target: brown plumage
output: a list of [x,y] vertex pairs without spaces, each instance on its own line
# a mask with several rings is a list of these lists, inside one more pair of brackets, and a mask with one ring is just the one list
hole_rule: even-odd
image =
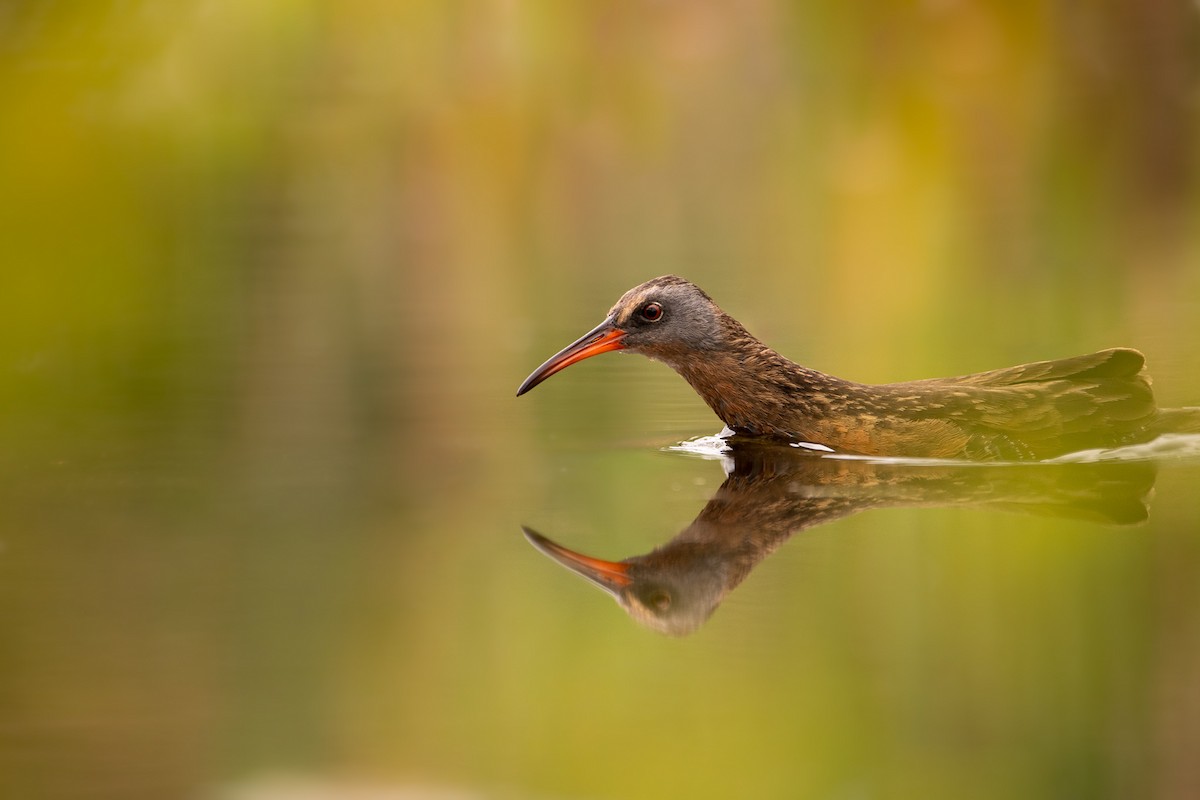
[[960,376],[880,385],[855,383],[795,364],[757,339],[692,283],[675,276],[663,276],[631,289],[613,306],[603,323],[543,364],[519,387],[518,396],[573,362],[610,350],[632,350],[675,368],[734,433],[777,440],[811,442],[842,452],[867,455],[1012,460],[1042,459],[1078,450],[1146,441],[1170,429],[1200,430],[1200,409],[1157,410],[1141,352],[1124,348]]

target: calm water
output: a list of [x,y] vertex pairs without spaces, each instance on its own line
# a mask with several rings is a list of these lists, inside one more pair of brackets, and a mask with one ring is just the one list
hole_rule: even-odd
[[[1192,779],[1200,731],[1194,676],[1200,655],[1199,459],[1193,454],[1124,462],[1006,467],[872,464],[753,449],[707,458],[666,449],[672,435],[612,445],[610,432],[551,431],[556,408],[603,376],[633,392],[643,376],[615,358],[560,377],[520,403],[550,417],[530,440],[515,441],[498,427],[402,445],[396,462],[346,429],[314,430],[303,424],[312,395],[273,396],[266,440],[205,425],[202,408],[185,419],[80,411],[28,431],[5,455],[0,599],[6,643],[0,753],[5,794],[17,797],[217,797],[730,796],[1169,796]],[[523,524],[576,551],[612,561],[647,553],[621,606],[530,546]],[[495,387],[496,403],[516,414],[510,381]],[[698,401],[679,425],[707,418]]]
[[[39,800],[779,797],[821,800],[1200,797],[1200,464],[1191,447],[1115,462],[1012,467],[874,464],[745,451],[717,458],[670,449],[721,425],[669,369],[613,354],[575,366],[518,400],[515,388],[537,364],[594,325],[625,289],[660,274],[683,274],[784,355],[849,379],[884,382],[963,373],[1125,345],[1145,351],[1161,406],[1200,405],[1200,188],[1195,4],[751,3],[732,12],[718,3],[154,2],[8,3],[0,22],[0,797]],[[571,569],[589,556],[616,599]]]

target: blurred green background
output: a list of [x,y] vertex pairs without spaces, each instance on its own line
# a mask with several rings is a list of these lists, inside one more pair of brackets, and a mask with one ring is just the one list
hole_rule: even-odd
[[1126,344],[1146,351],[1161,405],[1200,403],[1200,22],[1195,4],[1166,0],[1066,3],[515,2],[511,0],[39,2],[0,8],[0,795],[25,798],[564,797],[758,796],[832,798],[1193,797],[1200,793],[1200,546],[1195,463],[1165,469],[1148,527],[1126,530],[961,510],[885,509],[831,524],[787,545],[694,638],[659,639],[545,561],[520,538],[520,522],[609,559],[648,551],[688,523],[722,479],[717,465],[659,449],[720,425],[680,380],[660,365],[615,355],[580,365],[517,402],[515,387],[543,359],[596,323],[624,289],[660,273],[684,274],[785,355],[845,377],[878,382],[966,372]]

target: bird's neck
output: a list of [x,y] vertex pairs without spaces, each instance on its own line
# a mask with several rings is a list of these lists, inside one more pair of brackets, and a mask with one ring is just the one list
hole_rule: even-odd
[[735,431],[753,435],[819,441],[814,436],[826,419],[836,412],[838,403],[852,392],[857,385],[796,364],[753,337],[734,320],[727,318],[733,324],[727,327],[721,346],[704,352],[694,352],[668,362],[695,390],[725,424]]

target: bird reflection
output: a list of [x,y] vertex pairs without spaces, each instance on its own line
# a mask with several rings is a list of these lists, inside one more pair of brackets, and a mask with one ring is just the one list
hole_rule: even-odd
[[998,465],[929,463],[920,465],[832,459],[764,443],[736,443],[732,449],[732,466],[727,478],[692,523],[664,545],[646,554],[611,562],[574,552],[525,527],[525,536],[541,552],[610,594],[638,623],[667,635],[687,635],[701,627],[721,602],[763,560],[795,533],[866,509],[899,506],[966,506],[1008,510],[1115,524],[1133,524],[1145,520],[1157,468],[1151,461]]

